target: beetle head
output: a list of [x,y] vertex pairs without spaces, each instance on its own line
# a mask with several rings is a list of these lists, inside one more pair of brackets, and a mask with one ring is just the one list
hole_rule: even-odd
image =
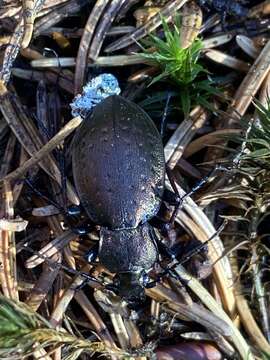
[[142,272],[124,272],[117,274],[114,279],[114,285],[118,290],[119,296],[128,302],[130,306],[138,304],[144,301],[145,301],[145,296],[143,278]]

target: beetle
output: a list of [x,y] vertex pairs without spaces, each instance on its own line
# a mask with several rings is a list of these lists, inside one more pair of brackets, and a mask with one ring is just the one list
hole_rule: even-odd
[[137,105],[118,95],[111,95],[98,104],[77,130],[74,136],[72,150],[72,169],[75,186],[82,205],[90,219],[100,226],[100,237],[98,254],[99,260],[110,272],[115,273],[114,284],[119,289],[119,295],[131,303],[144,298],[144,288],[147,284],[147,272],[152,268],[158,257],[157,239],[154,230],[148,221],[157,213],[160,207],[164,190],[165,168],[165,160],[162,139],[152,119]]

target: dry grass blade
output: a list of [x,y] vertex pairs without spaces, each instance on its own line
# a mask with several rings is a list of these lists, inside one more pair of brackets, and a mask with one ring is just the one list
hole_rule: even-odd
[[4,178],[0,179],[0,181],[13,181],[20,177],[33,166],[37,164],[45,157],[55,148],[62,143],[64,139],[68,136],[81,124],[82,120],[80,117],[76,117],[67,124],[50,140],[37,152],[28,160],[24,163],[18,168],[12,172],[6,175]]
[[225,44],[229,42],[233,39],[234,36],[231,34],[222,34],[220,35],[214,36],[210,38],[206,38],[202,40],[203,46],[205,49],[214,48]]
[[[241,319],[241,321],[245,329],[254,342],[259,348],[261,351],[265,351],[270,353],[270,346],[268,342],[256,322],[253,316],[248,303],[245,298],[242,294],[243,290],[240,282],[238,280],[234,287],[237,309]],[[238,261],[234,253],[230,258],[232,265],[234,276],[237,279],[239,275]]]
[[[262,106],[264,106],[266,109],[268,105],[269,96],[270,92],[270,76],[269,72],[263,83],[261,88],[259,96],[259,100]],[[254,115],[257,116],[259,115],[255,113]]]
[[[23,188],[23,182],[19,182],[15,184],[13,188],[13,196],[14,206],[15,206]],[[19,166],[26,161],[28,157],[26,153],[22,147],[21,150],[19,162]]]
[[[0,273],[1,285],[4,295],[12,299],[17,300],[18,298],[17,270],[16,263],[16,258],[15,235],[13,231],[0,229],[0,255],[1,269]],[[2,200],[0,209],[1,213],[1,220],[12,220],[14,216],[13,199],[11,187],[9,182],[5,182],[3,188],[2,186],[1,195]],[[14,154],[16,139],[14,135],[9,137],[9,140],[5,152],[0,171],[0,173],[2,176],[6,174],[10,167],[12,159]]]
[[85,0],[73,0],[66,2],[64,5],[56,7],[54,5],[54,9],[37,21],[36,22],[34,28],[34,37],[35,37],[41,34],[41,33],[62,20],[67,17],[67,15],[75,13],[79,11],[81,7],[85,5],[88,2]]
[[[57,68],[59,65],[58,63],[55,68],[51,68],[49,71],[43,72],[34,71],[22,69],[14,68],[12,70],[12,74],[14,70],[14,75],[20,77],[28,79],[34,81],[38,81],[42,80],[47,81],[53,84],[57,84],[69,93],[73,94],[73,87],[74,77],[72,72],[67,70],[63,71]],[[20,54],[27,59],[32,60],[42,60],[40,59],[46,60],[46,58],[39,52],[28,47],[28,48],[20,50]]]
[[[70,284],[65,290],[54,308],[50,318],[50,322],[54,327],[58,326],[61,322],[67,309],[77,290],[85,280],[82,276],[77,276]],[[86,272],[90,269],[88,265],[82,269],[82,272]]]
[[[96,332],[102,340],[106,346],[107,346],[113,349],[117,349],[117,347],[107,328],[105,324],[91,303],[86,296],[82,291],[80,291],[75,294],[75,298],[78,303],[81,307],[85,313],[85,314],[94,327]],[[117,357],[113,356],[113,360]]]
[[11,163],[15,148],[16,141],[16,137],[12,134],[9,138],[6,148],[3,160],[1,164],[0,171],[0,176],[5,176],[8,172],[11,167]]
[[224,139],[226,137],[231,134],[232,135],[241,134],[242,131],[239,129],[223,129],[221,130],[217,130],[210,133],[202,136],[189,143],[184,151],[184,157],[187,158],[208,146],[210,146],[220,142],[220,140]]
[[223,320],[210,311],[195,303],[189,304],[182,303],[179,299],[177,294],[171,290],[158,284],[155,288],[146,291],[149,296],[156,300],[160,302],[165,302],[166,306],[178,314],[176,315],[185,318],[199,323],[205,327],[210,329],[222,335],[227,336],[232,336],[232,330],[228,324]]
[[[12,299],[18,299],[17,271],[16,264],[16,256],[15,237],[15,233],[11,231],[4,230],[0,230],[1,235],[0,254],[0,258],[2,266],[0,274],[1,282],[2,289],[4,294],[8,297]],[[12,192],[10,188],[9,183],[6,183],[1,193],[2,197],[2,213],[5,218],[9,219],[13,217],[13,205]]]
[[206,110],[199,106],[197,106],[190,114],[190,116],[184,121],[183,121],[175,131],[172,136],[167,143],[164,149],[165,156],[167,164],[171,169],[173,169],[182,156],[185,150],[185,148],[196,133],[196,131],[202,127],[208,118],[208,114]]
[[31,268],[35,267],[44,262],[46,258],[49,258],[55,254],[61,249],[65,247],[68,243],[76,237],[76,235],[71,231],[67,231],[57,237],[46,245],[39,251],[37,255],[33,255],[27,260],[26,265],[27,268]]
[[1,6],[0,11],[0,19],[4,18],[13,17],[17,17],[18,15],[21,11],[21,6],[17,5],[19,4],[15,4],[12,6]]
[[236,301],[237,309],[241,318],[241,321],[246,331],[254,342],[262,352],[263,351],[270,353],[270,346],[268,342],[261,331],[260,327],[258,325],[254,319],[247,301],[241,293],[237,293],[236,296]]
[[185,4],[184,5],[182,11],[182,18],[180,34],[180,39],[181,47],[185,49],[186,48],[190,46],[197,37],[200,31],[200,30],[202,23],[202,12],[200,7],[193,1],[192,1]]
[[255,45],[253,40],[246,36],[242,35],[237,35],[236,37],[236,41],[240,48],[251,57],[254,59],[256,59],[260,53],[260,48],[259,48]]
[[2,46],[10,43],[11,39],[11,36],[0,36],[0,46]]
[[63,5],[63,3],[65,3],[69,1],[70,0],[45,0],[44,2],[43,9],[46,10],[44,9],[54,8],[54,7],[59,5]]
[[24,32],[21,44],[22,48],[27,48],[30,43],[32,37],[34,25],[35,18],[37,14],[37,13],[41,8],[44,2],[44,0],[23,0],[22,3],[23,10],[24,26]]
[[[52,287],[55,280],[59,273],[59,267],[53,267],[47,264],[45,264],[42,272],[35,284],[35,285],[31,291],[25,302],[33,311],[37,311],[44,300],[48,295]],[[60,264],[62,257],[60,253],[57,253],[52,256],[51,260],[57,264]]]
[[116,20],[117,22],[123,18],[131,7],[138,3],[141,0],[130,0],[126,2],[125,3],[121,8],[117,16]]
[[[47,296],[52,287],[53,284],[59,272],[62,260],[62,254],[60,250],[61,249],[57,249],[53,255],[51,261],[57,266],[51,266],[47,263],[44,264],[41,274],[36,282],[34,287],[27,298],[26,302],[32,309],[37,310]],[[63,235],[63,231],[60,224],[60,218],[57,216],[52,216],[47,218],[47,223],[49,228],[55,235],[57,239]],[[51,184],[52,189],[54,189],[55,184]]]
[[[146,64],[150,63],[145,59],[141,59],[143,58],[139,55],[136,54],[132,55],[125,55],[105,56],[101,56],[97,58],[95,62],[88,62],[88,67],[94,67],[99,66],[106,67],[123,66],[139,64]],[[75,66],[76,62],[76,58],[59,58],[57,59],[53,58],[44,59],[34,60],[31,63],[32,67],[71,67]]]
[[123,319],[121,315],[121,312],[119,312],[119,302],[115,304],[113,303],[113,299],[110,299],[105,293],[101,291],[97,291],[96,293],[95,291],[95,299],[98,303],[101,308],[107,313],[109,314],[115,332],[119,342],[122,348],[126,350],[130,348],[129,336],[125,327]]
[[17,217],[18,218],[12,219],[6,219],[4,218],[0,219],[0,229],[2,230],[14,232],[20,232],[25,230],[28,224],[28,221],[22,219]]
[[243,359],[247,359],[251,360],[254,359],[252,352],[246,341],[240,332],[237,328],[233,323],[231,319],[222,309],[217,303],[214,299],[196,279],[191,277],[181,265],[178,265],[175,270],[179,274],[180,278],[187,282],[188,286],[199,296],[201,300],[211,311],[222,319],[230,326],[231,334],[230,338],[233,343],[238,350]]
[[102,17],[96,29],[94,38],[93,39],[89,50],[88,57],[92,60],[96,60],[99,54],[105,38],[108,31],[114,19],[118,13],[122,6],[128,0],[113,0],[108,7]]
[[119,342],[122,348],[126,350],[130,347],[129,336],[123,320],[120,314],[112,313],[110,313],[110,318]]
[[37,0],[34,6],[35,0],[26,0],[23,2],[23,6],[25,5],[30,8],[30,12],[25,8],[24,14],[24,18],[20,17],[16,27],[5,50],[4,58],[0,75],[0,79],[4,81],[5,84],[7,84],[9,80],[11,74],[11,70],[13,63],[17,56],[22,45],[27,46],[26,44],[30,41],[32,34],[33,26],[32,21],[34,21],[34,16],[40,9],[43,3],[43,0]]
[[[190,220],[181,211],[176,218],[180,223],[183,226],[194,234],[193,232],[196,227],[195,224],[197,224],[199,231],[196,235],[197,239],[202,242],[206,241],[215,234],[215,230],[210,222],[197,205],[193,202],[191,198],[186,196],[185,192],[178,186],[177,186],[181,197],[186,199],[183,202],[183,209],[189,213],[194,222],[191,224]],[[228,272],[221,262],[218,262],[214,267],[214,273],[218,283],[218,287],[221,293],[225,308],[233,315],[235,312],[235,303],[232,291],[229,287],[230,282],[228,278]],[[176,131],[175,135],[170,139],[178,145],[172,146],[172,141],[168,143],[165,148],[165,157],[166,161],[170,161],[170,160],[174,154],[175,149],[179,148],[179,134],[181,141],[183,140],[182,131],[179,133]],[[199,123],[202,115],[202,120],[205,119],[205,111],[198,107],[194,113],[195,119],[199,119]],[[217,236],[214,241],[209,243],[209,250],[211,250],[211,255],[214,248],[218,249],[220,240]],[[214,263],[221,256],[222,252],[217,250],[213,253],[212,263]],[[193,122],[190,122],[189,131],[188,133],[194,134],[192,130]],[[170,190],[171,186],[167,180],[166,185]],[[183,122],[178,129],[182,126]],[[172,148],[173,151],[169,150]]]
[[[143,342],[141,338],[140,333],[136,325],[133,321],[129,319],[130,311],[127,306],[124,302],[119,301],[118,297],[106,294],[106,292],[98,290],[94,293],[95,298],[99,305],[104,311],[110,315],[111,321],[113,325],[114,329],[122,348],[127,350],[130,349],[141,349],[143,345]],[[146,360],[146,357],[139,357],[138,360]]]
[[248,72],[250,68],[249,64],[243,61],[217,50],[209,49],[210,50],[205,50],[204,55],[208,58],[217,63],[231,68],[237,70],[241,72]]
[[74,82],[74,93],[77,94],[81,92],[84,83],[88,58],[88,54],[90,45],[93,38],[95,29],[100,18],[105,8],[109,2],[109,0],[98,0],[92,10],[85,25],[85,27],[81,39],[76,61],[75,75]]
[[248,73],[242,82],[237,91],[231,104],[231,106],[233,109],[230,114],[236,113],[240,115],[238,116],[243,116],[257,92],[261,85],[263,81],[269,72],[270,68],[270,42],[269,40],[252,66],[249,70]]
[[133,33],[123,37],[115,42],[106,47],[105,52],[112,52],[123,48],[142,38],[154,30],[159,26],[160,26],[162,22],[161,18],[168,19],[173,17],[176,13],[188,0],[174,0],[166,4],[161,11],[150,19],[149,22],[136,30]]
[[[38,133],[33,123],[29,121],[28,117],[25,113],[24,109],[20,103],[17,97],[11,95],[8,91],[2,81],[0,84],[0,93],[1,101],[0,108],[6,121],[11,128],[14,133],[19,141],[25,149],[31,156],[39,150],[42,146],[43,142]],[[48,174],[60,184],[61,184],[61,175],[59,170],[52,156],[49,154],[46,160],[43,159],[40,165]],[[71,202],[77,205],[79,202],[74,190],[70,183],[68,181],[67,186],[67,194]]]
[[[63,27],[54,26],[42,32],[42,35],[51,36],[54,38],[54,36],[58,37],[58,42],[60,39],[60,34],[66,38],[71,39],[76,39],[82,37],[86,28],[86,26],[83,28],[76,29]],[[126,33],[131,33],[136,28],[133,26],[124,26],[118,25],[120,26],[111,26],[111,27],[107,33],[107,36],[124,35],[128,34]],[[63,40],[63,45],[68,42]],[[68,43],[70,43],[69,40]]]
[[[208,243],[209,255],[211,256],[210,260],[212,264],[215,264],[213,268],[213,273],[219,293],[221,297],[223,305],[227,312],[233,317],[235,314],[235,301],[233,291],[231,287],[232,283],[230,266],[226,257],[223,257],[221,262],[220,258],[223,253],[223,245],[213,226],[205,214],[196,204],[184,191],[178,184],[177,187],[180,197],[184,199],[182,207],[189,215],[187,217],[183,211],[179,211],[176,220],[192,234],[194,234],[199,241],[204,242],[208,241],[211,237],[211,241]],[[171,190],[171,185],[166,180],[166,186]],[[197,234],[195,231],[197,227],[198,229]]]
[[7,84],[9,80],[11,74],[11,70],[13,63],[17,56],[19,52],[22,39],[24,31],[23,28],[23,19],[21,19],[18,23],[13,34],[9,43],[5,50],[4,57],[2,65],[2,68],[0,72],[0,80]]
[[269,0],[266,0],[254,6],[249,10],[248,16],[251,17],[257,17],[259,18],[270,14],[270,5]]
[[[132,319],[128,319],[124,318],[124,324],[128,334],[129,338],[130,347],[136,349],[141,349],[141,348],[143,345],[143,340],[141,336],[140,331],[136,324]],[[145,360],[145,358],[143,357],[141,357],[137,360]]]
[[44,72],[33,70],[29,70],[18,68],[13,67],[12,70],[12,74],[16,77],[30,81],[34,81],[38,82],[42,80],[46,81],[46,83],[53,84],[59,83],[60,88],[71,94],[73,94],[73,86],[72,81],[62,74],[57,74],[50,71],[44,71]]
[[159,69],[156,67],[146,67],[134,73],[128,78],[128,82],[133,83],[137,83],[150,79],[155,75],[158,73]]
[[[258,304],[258,308],[260,315],[261,324],[263,331],[267,338],[268,340],[269,338],[269,325],[268,306],[265,293],[265,289],[262,280],[262,275],[261,271],[259,255],[258,251],[254,245],[251,250],[252,258],[250,267],[252,272],[253,281],[255,293],[257,300]],[[254,215],[253,219],[256,218]]]
[[[2,267],[1,272],[1,284],[3,293],[7,296],[13,299],[17,299],[18,297],[17,281],[16,268],[15,253],[16,255],[15,248],[15,236],[14,232],[3,230],[1,230],[1,247],[0,254]],[[8,195],[8,193],[6,190],[5,194]]]

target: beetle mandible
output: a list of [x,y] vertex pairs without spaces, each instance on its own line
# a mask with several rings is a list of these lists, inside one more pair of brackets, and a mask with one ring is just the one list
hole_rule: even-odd
[[161,137],[151,118],[137,105],[117,95],[108,97],[96,106],[93,111],[84,121],[74,136],[72,154],[72,162],[74,182],[82,205],[90,219],[100,226],[99,260],[109,271],[117,274],[113,281],[118,287],[120,296],[130,302],[143,297],[146,274],[157,260],[158,253],[154,230],[148,222],[159,210],[164,189],[165,165],[164,152]]

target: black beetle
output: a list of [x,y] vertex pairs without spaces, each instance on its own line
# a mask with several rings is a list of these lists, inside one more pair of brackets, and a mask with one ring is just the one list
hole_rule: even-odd
[[151,118],[138,106],[120,96],[114,95],[107,98],[98,104],[76,132],[73,142],[72,157],[73,175],[75,184],[81,203],[91,220],[100,226],[99,260],[109,271],[116,274],[114,284],[118,287],[120,296],[130,302],[143,298],[144,294],[144,287],[147,282],[147,273],[157,260],[158,252],[154,230],[148,222],[159,210],[164,189],[165,165],[164,152],[161,137]]

